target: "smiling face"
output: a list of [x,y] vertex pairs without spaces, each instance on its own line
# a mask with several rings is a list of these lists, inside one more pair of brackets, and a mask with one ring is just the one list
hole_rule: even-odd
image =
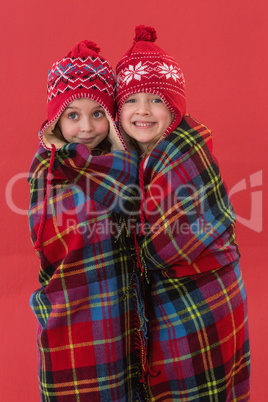
[[157,95],[145,93],[137,93],[128,97],[122,106],[121,115],[121,124],[124,131],[137,142],[140,149],[145,153],[149,144],[157,138],[162,136],[167,128],[169,127],[173,119],[173,115],[163,102]]
[[61,116],[58,123],[62,134],[66,141],[70,143],[82,143],[87,145],[93,150],[107,135],[109,131],[109,124],[104,110],[102,106],[96,102],[90,99],[77,99],[70,103]]

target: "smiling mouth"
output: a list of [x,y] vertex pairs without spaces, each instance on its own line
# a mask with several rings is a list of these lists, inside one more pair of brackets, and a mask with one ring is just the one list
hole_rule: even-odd
[[143,122],[135,121],[133,124],[138,127],[150,127],[154,125],[156,123],[154,122]]

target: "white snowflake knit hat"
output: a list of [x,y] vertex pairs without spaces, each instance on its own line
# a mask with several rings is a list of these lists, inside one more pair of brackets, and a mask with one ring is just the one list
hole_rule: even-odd
[[122,106],[127,97],[135,93],[144,92],[155,94],[161,98],[167,107],[174,115],[172,127],[179,125],[186,110],[185,80],[182,72],[175,59],[153,43],[157,38],[155,28],[141,25],[135,28],[135,35],[134,42],[132,46],[118,63],[116,68],[117,76],[116,98],[118,110],[119,118]]

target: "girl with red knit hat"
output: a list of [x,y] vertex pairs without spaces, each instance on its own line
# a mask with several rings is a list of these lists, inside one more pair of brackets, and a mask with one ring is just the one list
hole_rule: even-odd
[[155,45],[156,33],[152,27],[139,26],[132,46],[117,65],[117,92],[116,97],[121,130],[128,143],[140,150],[141,158],[139,177],[141,193],[140,220],[141,224],[140,259],[148,279],[147,305],[148,309],[149,361],[150,371],[147,376],[150,401],[249,401],[249,370],[250,364],[246,296],[239,263],[240,255],[235,234],[235,215],[224,186],[217,163],[212,155],[212,138],[209,130],[186,113],[185,81],[180,68],[174,58]]
[[115,77],[109,62],[101,56],[96,45],[88,41],[81,41],[64,58],[53,64],[48,76],[48,116],[39,133],[40,145],[31,166],[29,180],[31,187],[31,200],[29,214],[31,237],[40,259],[40,269],[39,278],[41,286],[31,297],[31,306],[38,320],[38,360],[41,401],[125,401],[148,400],[144,377],[148,363],[146,359],[146,323],[135,241],[130,232],[128,220],[132,212],[136,208],[138,168],[138,156],[128,151],[114,123],[115,109],[114,97]]

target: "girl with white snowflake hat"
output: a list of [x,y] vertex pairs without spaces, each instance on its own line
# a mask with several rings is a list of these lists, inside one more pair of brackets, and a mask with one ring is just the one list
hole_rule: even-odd
[[132,46],[117,64],[117,87],[116,98],[119,115],[119,121],[122,107],[125,101],[131,94],[138,93],[152,93],[160,97],[164,103],[171,112],[173,116],[172,124],[164,134],[165,136],[179,125],[186,112],[186,106],[185,83],[184,76],[176,60],[159,47],[155,45],[156,35],[155,28],[140,26],[136,27],[136,35]]
[[235,215],[222,180],[218,166],[212,154],[212,139],[210,131],[203,125],[186,114],[185,83],[183,75],[176,61],[164,51],[155,45],[156,33],[153,27],[138,26],[133,46],[117,64],[117,92],[116,96],[121,132],[142,152],[139,176],[141,192],[140,218],[141,224],[140,259],[148,278],[147,306],[149,314],[149,352],[148,357],[150,368],[147,378],[150,400],[165,401],[249,401],[249,368],[250,362],[247,317],[246,295],[239,263],[240,254],[235,237]]

